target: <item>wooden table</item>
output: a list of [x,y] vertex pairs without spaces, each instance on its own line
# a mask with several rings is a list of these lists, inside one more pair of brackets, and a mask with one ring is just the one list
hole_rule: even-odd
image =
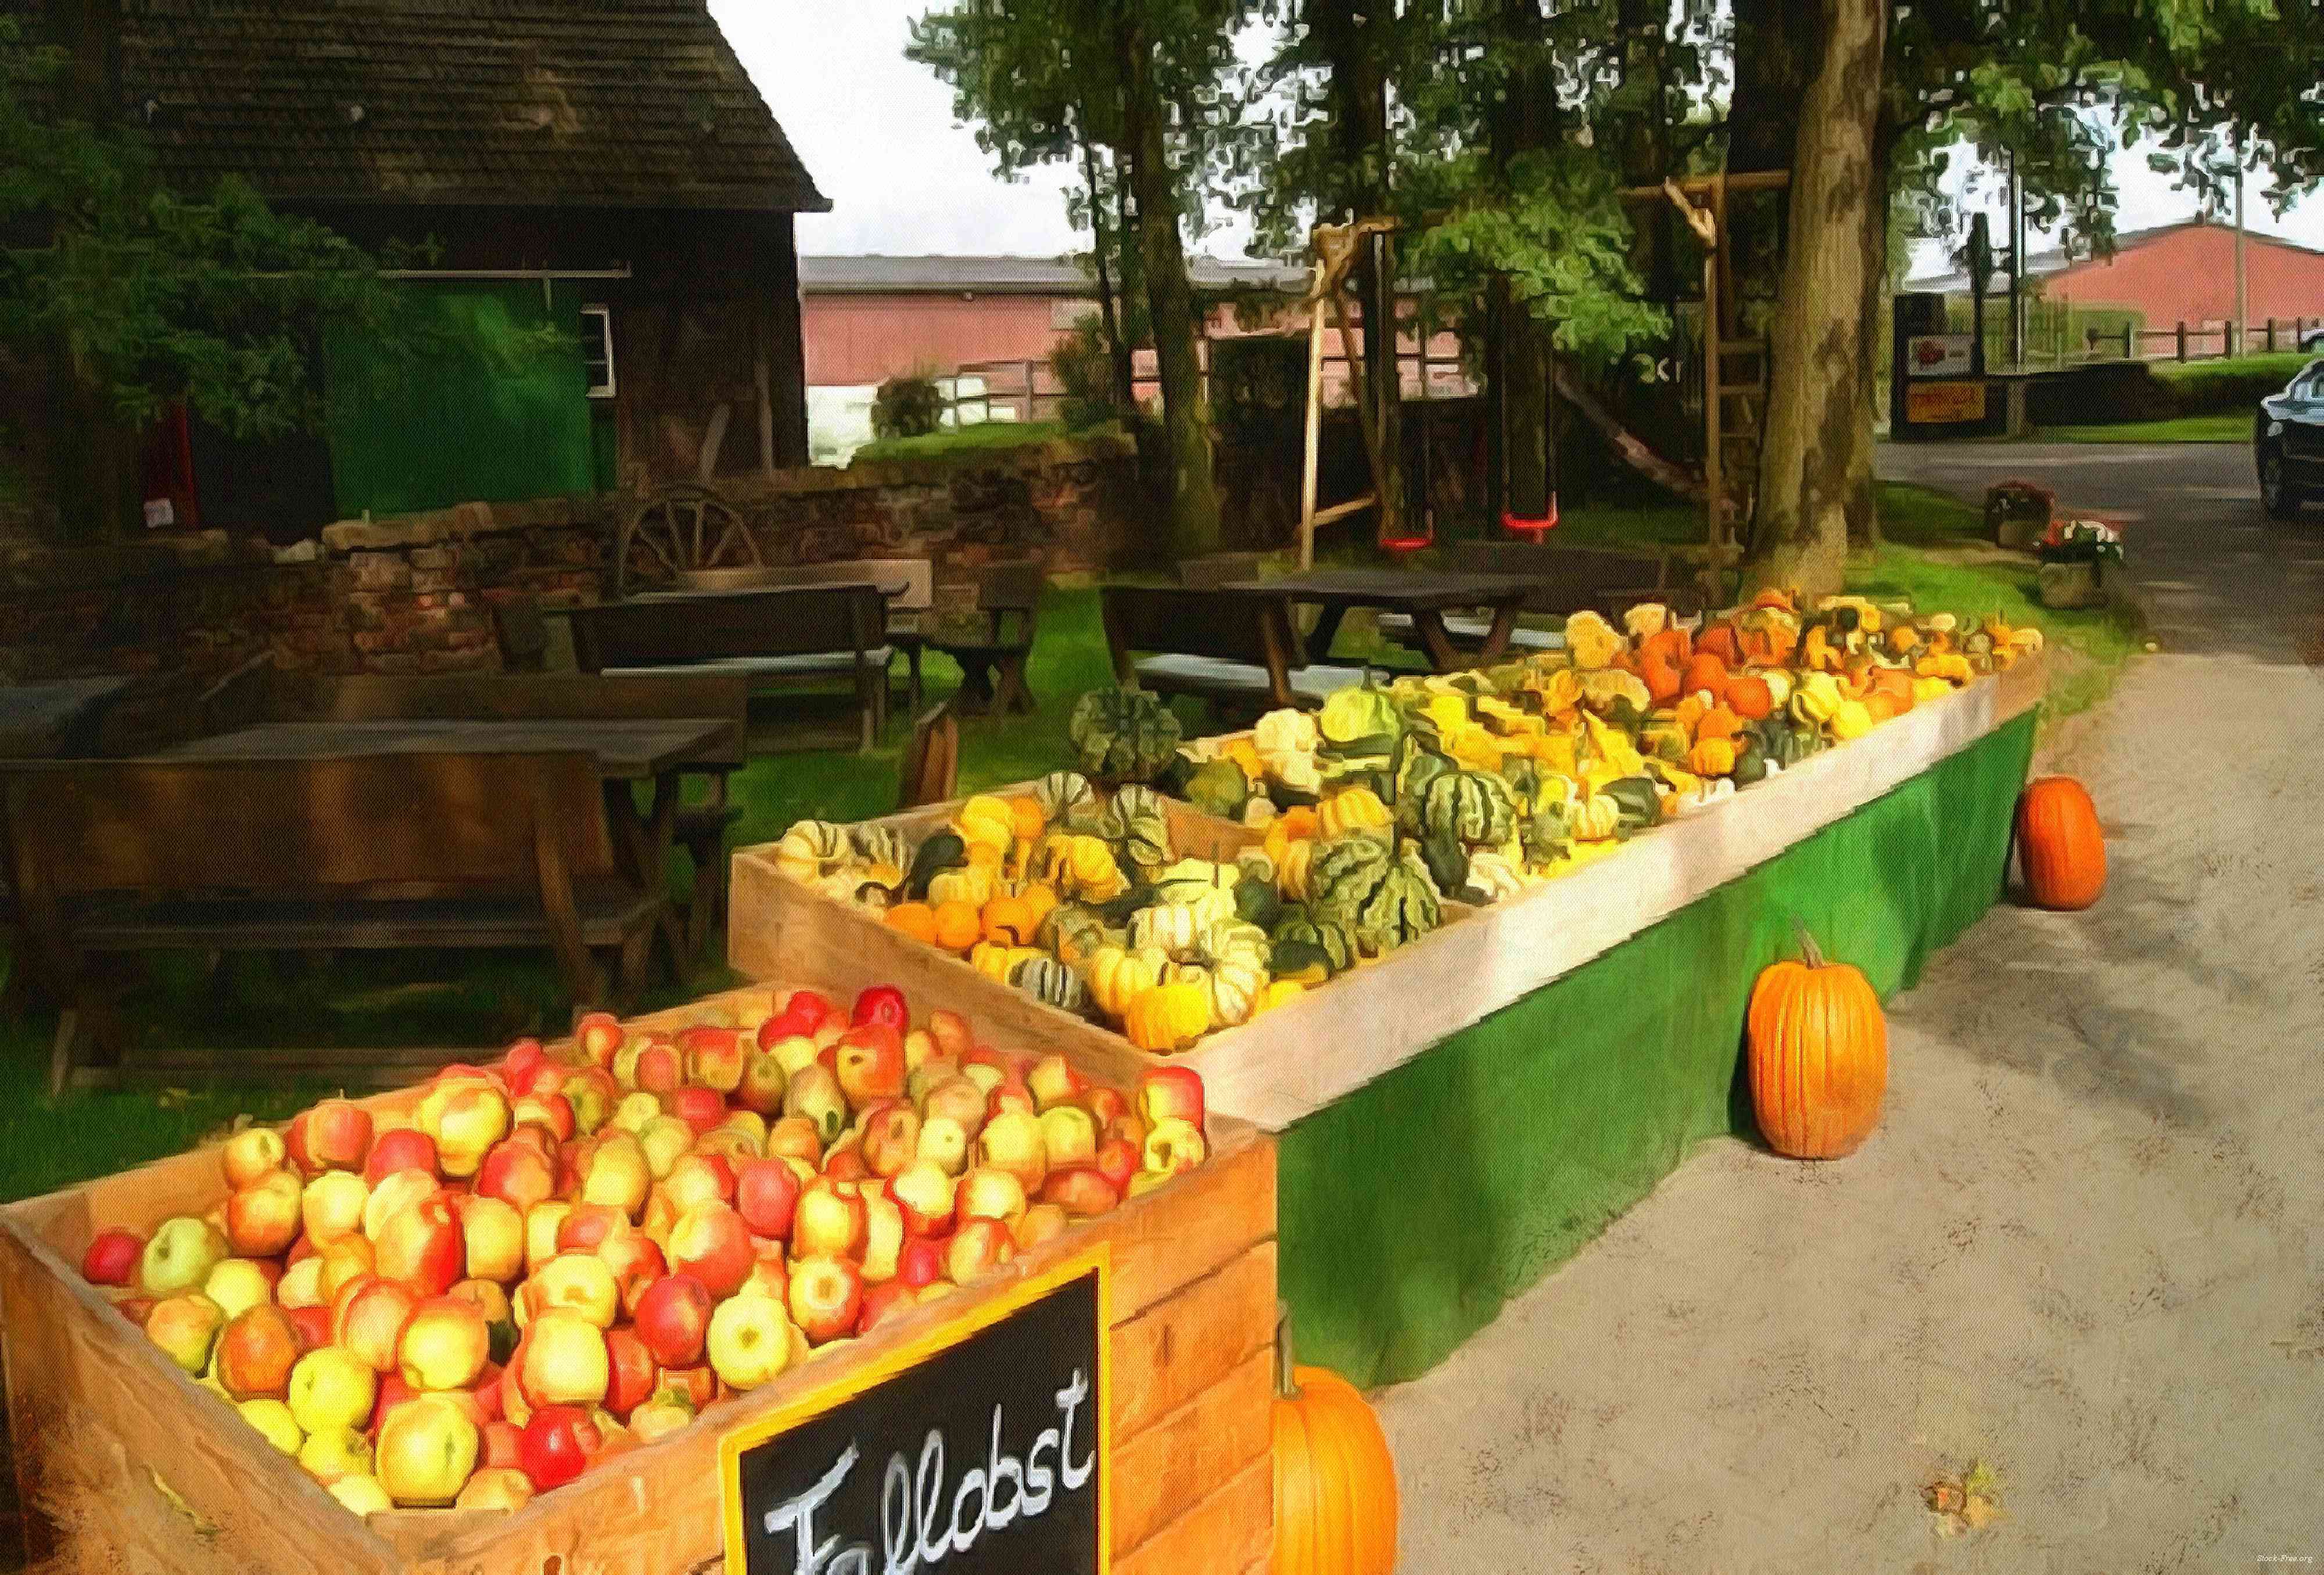
[[[1223,594],[1259,596],[1321,606],[1322,615],[1307,644],[1316,660],[1327,659],[1342,619],[1350,608],[1361,607],[1406,615],[1420,635],[1425,653],[1438,672],[1447,672],[1498,662],[1502,657],[1534,580],[1520,575],[1359,569],[1314,571],[1276,578],[1231,581],[1217,588]],[[1489,606],[1495,616],[1481,650],[1466,657],[1452,646],[1443,620],[1446,610]]]
[[[648,891],[668,889],[667,871],[681,798],[680,778],[690,764],[708,758],[730,763],[741,756],[743,744],[731,718],[547,718],[517,720],[425,719],[272,722],[210,736],[164,750],[161,757],[186,759],[318,759],[375,754],[579,752],[596,757],[609,819],[624,874]],[[686,944],[674,913],[666,911],[659,925],[682,978]],[[641,817],[630,784],[649,779],[654,783],[651,809]]]
[[136,681],[132,676],[117,674],[0,686],[0,758],[30,759],[78,756],[93,753],[97,728],[106,709]]

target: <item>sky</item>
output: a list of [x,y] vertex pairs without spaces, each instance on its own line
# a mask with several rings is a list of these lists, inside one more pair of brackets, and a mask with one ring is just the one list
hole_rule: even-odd
[[[798,219],[798,249],[806,255],[1009,254],[1051,257],[1083,246],[1065,216],[1063,169],[1002,183],[971,129],[954,122],[950,90],[925,68],[903,59],[909,20],[929,9],[933,0],[709,0],[712,10],[834,210]],[[2120,231],[2181,220],[2193,213],[2194,199],[2148,169],[2139,150],[2119,158]],[[2324,249],[2324,197],[2311,198],[2281,222],[2270,216],[2255,183],[2246,213],[2250,227]],[[1248,232],[1230,224],[1204,237],[1203,249],[1222,258],[1240,256]],[[1940,263],[1932,250],[1915,266]]]

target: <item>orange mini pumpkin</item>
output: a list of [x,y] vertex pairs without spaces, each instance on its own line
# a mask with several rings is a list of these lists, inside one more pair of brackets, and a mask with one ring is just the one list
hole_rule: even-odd
[[1665,704],[1675,699],[1683,690],[1683,672],[1678,661],[1666,648],[1642,652],[1639,660],[1639,676],[1655,705]]
[[1684,627],[1673,625],[1642,641],[1638,648],[1641,661],[1652,654],[1662,653],[1682,671],[1693,653],[1692,636]]
[[1742,674],[1730,681],[1724,698],[1724,704],[1740,718],[1752,721],[1762,719],[1773,713],[1774,703],[1772,689],[1763,678],[1751,674]]
[[936,944],[936,924],[935,911],[927,903],[915,902],[898,904],[888,909],[883,915],[883,922],[890,927],[925,943]]
[[1730,678],[1728,664],[1717,655],[1700,651],[1687,664],[1683,676],[1683,687],[1687,692],[1708,691],[1715,700],[1722,699]]
[[1039,926],[1040,915],[1035,904],[1019,896],[1002,895],[994,897],[984,905],[981,916],[982,940],[998,946],[1022,947],[1030,945]]
[[1014,835],[1019,841],[1038,842],[1047,829],[1047,821],[1038,800],[1029,795],[1020,795],[1008,801],[1013,824]]
[[1857,1150],[1877,1126],[1888,1070],[1885,1015],[1870,982],[1852,965],[1827,963],[1812,937],[1801,927],[1802,960],[1779,960],[1762,972],[1753,988],[1747,1014],[1748,1065],[1755,1115],[1764,1137],[1777,1153],[1801,1160],[1840,1158]]
[[948,950],[964,953],[982,940],[983,931],[981,915],[976,906],[965,901],[953,900],[937,904],[933,913],[935,944]]
[[2077,780],[2054,775],[2030,783],[2021,799],[2016,818],[2017,848],[2028,900],[2036,906],[2059,911],[2078,911],[2090,907],[2103,893],[2107,874],[2104,837],[2092,798]]
[[1713,705],[1704,712],[1695,726],[1694,736],[1698,743],[1708,740],[1732,742],[1743,729],[1743,719],[1738,713],[1725,705]]
[[1731,621],[1720,621],[1707,628],[1702,640],[1695,644],[1696,653],[1716,656],[1730,667],[1740,665],[1743,660],[1743,652],[1738,631]]

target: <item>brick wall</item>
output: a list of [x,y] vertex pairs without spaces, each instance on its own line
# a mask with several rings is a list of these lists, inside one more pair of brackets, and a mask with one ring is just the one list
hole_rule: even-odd
[[[108,719],[108,746],[133,747],[189,727],[192,699],[220,676],[263,652],[284,666],[337,673],[403,674],[494,669],[499,661],[490,611],[495,600],[531,595],[554,607],[596,599],[604,582],[608,546],[631,499],[609,496],[472,505],[392,519],[337,522],[315,539],[284,550],[215,531],[95,548],[64,549],[16,538],[0,543],[0,683],[121,672],[147,677]],[[1162,511],[1139,490],[1134,448],[1120,439],[1010,451],[977,459],[798,470],[719,484],[741,510],[769,563],[805,563],[872,555],[929,557],[940,602],[962,602],[984,563],[1037,556],[1055,571],[1133,566],[1160,550]]]

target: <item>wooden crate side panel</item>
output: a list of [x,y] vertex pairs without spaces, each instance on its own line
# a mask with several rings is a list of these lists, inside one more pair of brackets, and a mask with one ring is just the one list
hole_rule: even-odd
[[[396,1568],[391,1549],[211,1395],[194,1388],[134,1326],[66,1277],[69,1273],[12,1224],[0,1225],[0,1316],[5,1316],[12,1435],[33,1557],[59,1571],[143,1570],[236,1575],[261,1570],[285,1575],[386,1574]],[[155,1484],[157,1477],[184,1502],[181,1512]]]
[[1069,1232],[1069,1239],[1083,1245],[1100,1238],[1111,1244],[1113,1266],[1112,1308],[1117,1327],[1275,1236],[1277,1226],[1277,1154],[1272,1140],[1256,1137],[1248,1127],[1232,1126],[1221,1137],[1221,1123],[1212,1122],[1217,1147],[1208,1163],[1134,1202],[1160,1205],[1150,1209],[1129,1205],[1087,1223],[1087,1232]]
[[1272,1552],[1274,1509],[1274,1467],[1270,1451],[1130,1552],[1114,1557],[1113,1575],[1199,1575],[1265,1564]]
[[1112,1422],[1117,1441],[1133,1438],[1231,1373],[1256,1352],[1272,1352],[1277,1290],[1277,1246],[1272,1240],[1252,1247],[1221,1268],[1117,1327],[1113,1339]]
[[[1182,800],[1164,796],[1164,807],[1174,852],[1180,857],[1199,857],[1216,862],[1231,862],[1238,852],[1263,842],[1263,833],[1208,813]],[[949,824],[964,798],[879,818],[863,823],[892,830],[915,841]],[[985,790],[983,796],[1008,798],[1032,794],[1037,783],[1024,782]]]
[[1113,1448],[1112,1544],[1117,1558],[1157,1536],[1178,1520],[1196,1512],[1212,1494],[1230,1485],[1250,1462],[1268,1457],[1271,1447],[1274,1356],[1271,1348],[1254,1353],[1222,1381],[1208,1387],[1152,1427]]

